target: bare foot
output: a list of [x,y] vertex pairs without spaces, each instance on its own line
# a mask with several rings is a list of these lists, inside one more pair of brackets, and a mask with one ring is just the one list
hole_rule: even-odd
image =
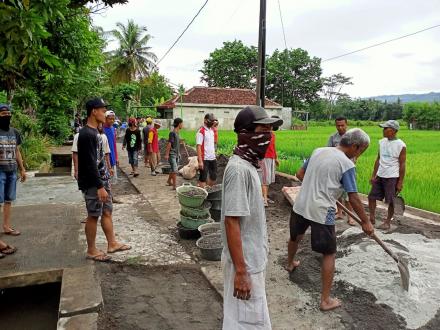
[[351,226],[355,226],[356,224],[356,223],[350,216],[347,221],[347,223]]
[[321,311],[328,311],[333,310],[341,306],[341,302],[339,299],[335,298],[328,298],[327,300],[323,301],[321,301],[320,308]]
[[389,230],[390,228],[390,224],[384,223],[376,228],[379,228],[377,229],[385,230]]
[[344,219],[343,218],[343,214],[341,213],[337,213],[336,216],[336,220]]
[[300,262],[301,261],[293,261],[293,263],[291,264],[286,266],[285,269],[290,273],[294,271],[298,266],[299,268]]

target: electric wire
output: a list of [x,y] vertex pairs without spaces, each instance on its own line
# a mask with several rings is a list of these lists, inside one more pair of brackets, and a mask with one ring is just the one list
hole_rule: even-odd
[[197,12],[195,16],[194,16],[186,27],[176,40],[170,47],[166,52],[159,60],[156,64],[157,67],[160,63],[170,52],[189,28],[207,4],[209,0],[206,0],[199,10]]
[[383,45],[389,43],[409,37],[429,30],[440,27],[440,24],[438,24],[415,32],[404,35],[391,39],[378,43],[365,47],[346,53],[336,56],[322,60],[322,62],[326,62],[330,61],[356,53],[369,49]]

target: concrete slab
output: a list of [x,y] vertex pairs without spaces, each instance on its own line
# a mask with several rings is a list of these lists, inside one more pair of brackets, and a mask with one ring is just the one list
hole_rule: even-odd
[[102,294],[100,284],[94,266],[86,266],[82,267],[72,268],[64,270],[61,290],[59,312],[60,317],[67,317],[99,311],[103,304]]
[[61,282],[63,273],[62,269],[55,269],[51,270],[45,269],[40,271],[34,271],[22,273],[11,273],[11,275],[6,275],[0,278],[0,288],[3,289],[18,287],[22,287],[41,284]]
[[[31,177],[27,182],[21,185],[17,203],[12,206],[12,226],[21,231],[22,235],[14,237],[0,234],[0,239],[18,248],[17,252],[0,260],[0,287],[20,286],[39,283],[46,277],[50,282],[59,277],[55,272],[67,267],[73,267],[85,265],[86,261],[84,257],[85,245],[84,239],[80,236],[81,226],[80,222],[85,212],[84,206],[77,203],[82,194],[79,194],[75,185],[70,178],[35,178]],[[48,204],[48,196],[53,196],[52,204]]]
[[77,316],[61,318],[58,321],[57,330],[97,330],[98,317],[98,313],[88,313],[90,314],[77,315]]

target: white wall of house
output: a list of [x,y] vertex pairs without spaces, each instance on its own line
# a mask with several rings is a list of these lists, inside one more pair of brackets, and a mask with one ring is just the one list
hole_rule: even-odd
[[[219,121],[219,129],[224,130],[229,130],[233,129],[233,124],[236,116],[243,106],[231,105],[194,104],[187,104],[183,103],[181,112],[180,104],[173,109],[173,118],[182,117],[185,129],[196,129],[203,125],[204,117],[206,113],[213,112]],[[291,125],[291,108],[271,107],[266,107],[269,116],[276,115],[283,119],[284,123],[282,128],[286,129],[290,129]]]

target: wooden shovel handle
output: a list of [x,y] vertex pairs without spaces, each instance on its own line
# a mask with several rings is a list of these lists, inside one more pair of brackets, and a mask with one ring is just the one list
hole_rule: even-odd
[[[388,248],[382,240],[373,232],[373,234],[369,236],[371,238],[375,240],[396,262],[400,262],[396,254]],[[351,217],[360,225],[362,225],[362,222],[357,215],[356,215],[347,208],[341,203],[338,201],[336,201],[337,205],[346,213]]]

